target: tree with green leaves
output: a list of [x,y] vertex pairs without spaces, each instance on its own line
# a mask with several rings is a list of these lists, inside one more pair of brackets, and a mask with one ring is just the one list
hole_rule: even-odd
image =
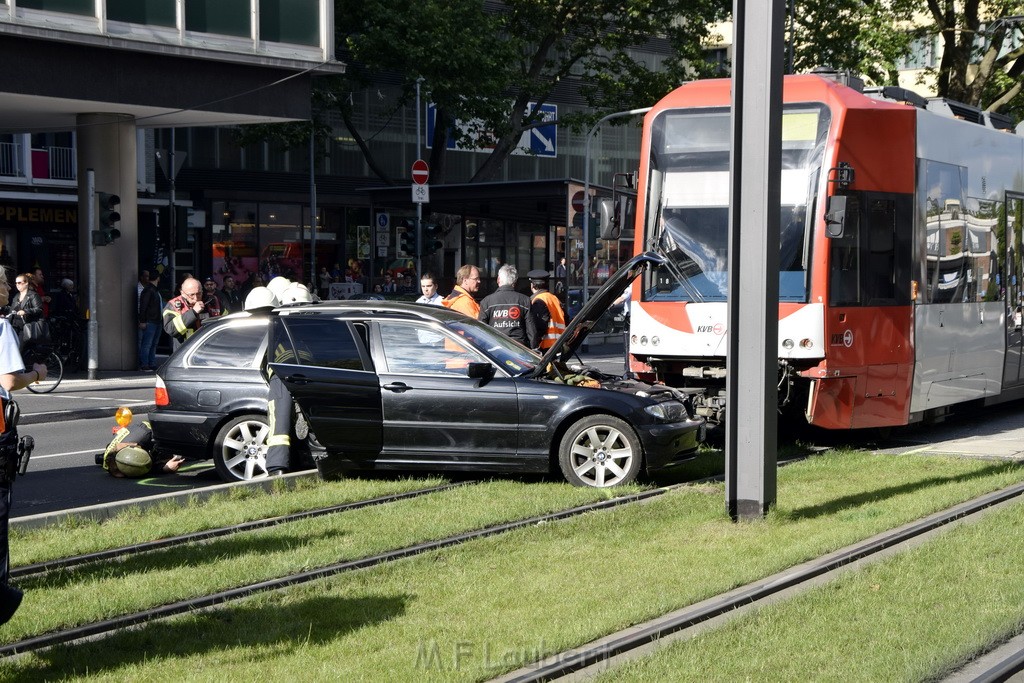
[[895,85],[898,81],[897,64],[910,53],[915,40],[936,36],[940,38],[942,56],[939,66],[924,70],[935,85],[937,95],[989,110],[1006,113],[1019,120],[1024,117],[1024,93],[1021,86],[1024,73],[1024,21],[1020,0],[880,0],[796,0],[792,14],[795,72],[805,71],[815,66],[826,65],[866,75],[878,85]]
[[[393,182],[374,159],[374,149],[354,119],[352,94],[385,83],[397,86],[401,94],[392,102],[395,109],[406,106],[415,97],[416,83],[437,109],[430,157],[431,179],[444,181],[447,133],[454,133],[457,145],[469,148],[484,144],[494,149],[472,176],[472,182],[494,179],[526,130],[545,124],[540,111],[527,111],[528,103],[547,104],[558,89],[574,88],[593,111],[560,116],[559,123],[579,131],[606,113],[651,105],[684,80],[711,75],[717,66],[706,61],[713,23],[724,18],[732,5],[726,0],[513,0],[336,0],[336,35],[339,42],[338,57],[348,65],[346,76],[320,79],[315,107],[319,112],[336,111],[373,171],[385,182]],[[634,49],[653,41],[671,47],[659,65],[644,63]],[[309,134],[310,125],[277,126],[273,136],[286,144]],[[261,126],[244,131],[247,142],[267,137],[269,127]]]

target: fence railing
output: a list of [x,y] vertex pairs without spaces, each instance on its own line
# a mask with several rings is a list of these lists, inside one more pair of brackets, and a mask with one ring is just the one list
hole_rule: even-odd
[[75,149],[70,147],[49,147],[49,176],[51,179],[66,180],[75,180],[77,177],[76,166],[76,156]]
[[17,177],[24,177],[21,148],[20,143],[2,142],[0,145],[0,176]]

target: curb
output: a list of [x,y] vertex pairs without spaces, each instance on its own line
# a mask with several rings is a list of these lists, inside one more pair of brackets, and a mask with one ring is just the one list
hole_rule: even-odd
[[[85,419],[94,419],[108,417],[112,418],[114,409],[108,406],[103,407],[64,411],[30,413],[22,415],[19,422],[20,426]],[[155,409],[155,403],[143,403],[135,404],[128,404],[134,413],[147,413]]]
[[99,522],[113,518],[126,509],[145,510],[169,502],[193,500],[204,501],[217,494],[226,492],[239,487],[260,487],[267,491],[280,487],[293,488],[297,482],[320,477],[316,469],[269,478],[265,477],[248,481],[232,482],[184,491],[171,492],[145,497],[20,517],[10,519],[9,524],[12,529],[29,530],[66,523],[70,521],[91,520]]

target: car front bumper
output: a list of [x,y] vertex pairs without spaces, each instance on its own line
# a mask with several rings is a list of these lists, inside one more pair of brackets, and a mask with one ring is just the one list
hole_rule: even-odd
[[704,427],[704,420],[688,420],[683,422],[640,425],[634,425],[643,447],[645,455],[645,465],[648,473],[669,467],[694,457],[697,451]]

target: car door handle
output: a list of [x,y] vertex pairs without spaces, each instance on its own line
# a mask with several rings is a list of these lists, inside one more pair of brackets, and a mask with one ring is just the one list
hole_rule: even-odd
[[285,381],[290,384],[299,385],[305,385],[311,382],[308,378],[302,375],[297,375],[295,376],[288,377]]
[[400,382],[394,382],[382,386],[383,389],[390,391],[401,393],[413,388],[404,383]]

